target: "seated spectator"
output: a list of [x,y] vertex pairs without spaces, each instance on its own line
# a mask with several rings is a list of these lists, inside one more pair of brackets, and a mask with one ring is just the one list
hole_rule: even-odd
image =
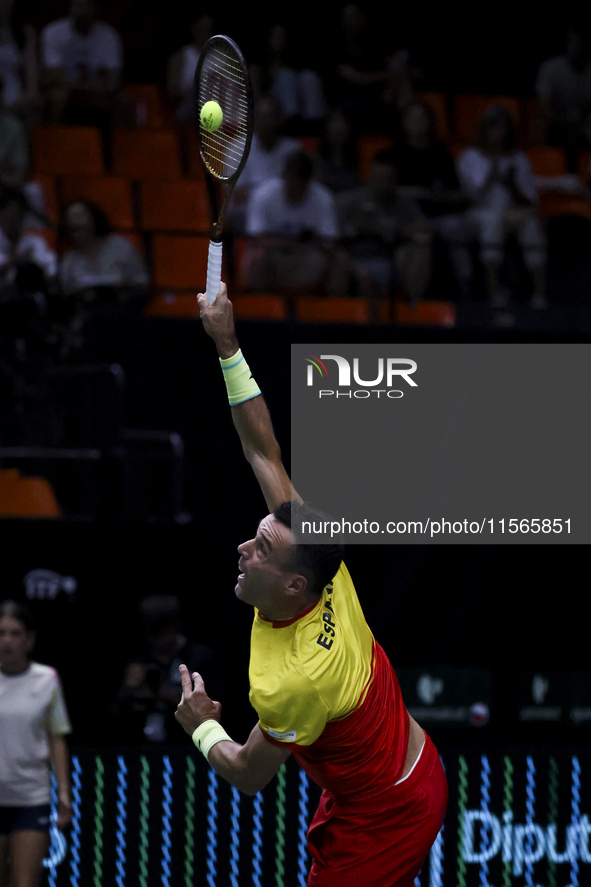
[[0,80],[4,83],[3,98],[4,106],[12,112],[32,122],[32,117],[39,107],[37,48],[37,35],[29,23],[18,29],[14,27],[13,20],[14,3],[6,0],[0,6]]
[[175,595],[153,595],[142,600],[139,607],[142,636],[139,649],[126,666],[112,711],[118,720],[118,742],[134,743],[176,741],[179,728],[174,716],[181,694],[180,664],[186,664],[191,672],[198,671],[208,682],[208,687],[213,684],[212,695],[219,699],[220,689],[219,669],[213,667],[213,650],[209,647],[189,640],[181,630],[180,601]]
[[339,195],[339,211],[342,236],[349,259],[351,274],[359,295],[374,301],[389,295],[395,285],[400,286],[411,303],[415,304],[423,295],[429,280],[430,272],[431,240],[428,223],[415,199],[402,195],[397,188],[397,174],[389,152],[381,152],[374,158],[367,182],[353,190]]
[[500,275],[504,258],[504,245],[508,232],[515,232],[521,246],[525,263],[533,278],[534,292],[530,303],[532,307],[541,308],[546,306],[546,244],[537,209],[538,195],[530,161],[524,152],[516,149],[515,130],[510,113],[500,105],[491,105],[483,115],[478,126],[477,145],[467,149],[457,159],[457,170],[460,183],[472,205],[467,211],[466,217],[477,238],[485,271],[488,297],[493,307],[504,307],[509,295],[501,285]]
[[335,193],[349,190],[358,184],[358,166],[359,162],[357,144],[350,125],[343,113],[337,109],[333,109],[328,115],[324,125],[318,148],[318,180]]
[[191,26],[192,42],[184,46],[171,56],[168,64],[167,77],[167,89],[170,96],[176,103],[176,120],[180,123],[189,123],[193,121],[194,115],[194,105],[193,84],[195,72],[202,47],[213,34],[213,21],[210,15],[202,14]]
[[258,187],[250,196],[247,211],[246,233],[259,241],[250,245],[245,257],[247,268],[246,275],[252,288],[259,291],[316,290],[326,284],[331,273],[334,257],[332,249],[338,236],[338,230],[334,197],[326,187],[312,180],[313,162],[304,152],[297,152],[287,157],[281,178],[271,179]]
[[405,109],[402,115],[401,137],[396,145],[388,154],[398,173],[398,193],[417,200],[434,233],[441,238],[448,252],[458,287],[463,297],[468,297],[471,291],[472,265],[469,246],[470,237],[464,213],[469,203],[460,187],[452,155],[443,143],[437,140],[434,114],[430,105],[414,99]]
[[25,223],[31,208],[22,190],[8,187],[0,187],[0,288],[15,286],[18,292],[39,290],[43,292],[49,283],[56,278],[58,269],[56,253],[49,247],[41,235],[27,231]]
[[4,387],[7,400],[3,402],[0,410],[3,414],[2,430],[5,435],[16,432],[16,439],[22,441],[27,427],[36,415],[33,403],[29,399],[27,412],[22,407],[24,392],[31,393],[39,371],[43,369],[55,349],[48,317],[48,307],[55,289],[58,266],[57,255],[41,235],[27,230],[27,221],[31,208],[22,190],[0,186],[0,388]]
[[591,47],[588,28],[573,24],[568,29],[565,53],[546,60],[540,67],[536,81],[536,90],[547,129],[546,137],[549,144],[564,148],[566,151],[569,173],[576,173],[578,154],[583,147],[589,147],[584,136],[583,127],[585,118],[591,111]]
[[386,58],[386,78],[375,112],[376,121],[371,128],[397,136],[400,130],[402,117],[406,109],[415,98],[418,85],[424,78],[424,72],[412,63],[411,55],[407,49],[401,48]]
[[132,104],[119,93],[123,63],[123,49],[120,35],[111,25],[96,20],[94,0],[71,0],[69,16],[48,24],[41,33],[41,51],[47,122],[96,125],[106,129],[114,125],[129,126],[133,124]]
[[288,37],[288,32],[284,26],[278,24],[271,27],[263,63],[251,65],[251,76],[254,94],[258,98],[271,94],[279,104],[284,123],[285,131],[297,133],[314,134],[319,128],[326,110],[323,84],[318,74],[293,53]]
[[146,267],[133,244],[113,231],[104,212],[97,206],[85,200],[76,200],[65,208],[63,216],[64,233],[73,248],[67,251],[61,261],[59,275],[63,293],[68,295],[85,293],[88,299],[94,299],[97,290],[111,289],[123,296],[132,296],[138,292],[143,293],[148,286],[149,278]]
[[250,194],[260,185],[273,178],[281,176],[286,159],[291,154],[300,149],[300,143],[295,139],[281,134],[282,117],[279,104],[275,98],[267,96],[258,100],[255,105],[254,118],[254,131],[248,158],[239,179],[230,204],[228,219],[230,225],[236,233],[244,233],[246,204]]
[[29,154],[27,134],[23,121],[6,105],[6,82],[0,73],[0,183],[11,186],[23,186],[29,163]]

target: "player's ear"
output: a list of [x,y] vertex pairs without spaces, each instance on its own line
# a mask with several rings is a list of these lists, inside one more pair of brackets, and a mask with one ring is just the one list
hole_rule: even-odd
[[285,589],[289,595],[300,595],[305,593],[308,587],[308,581],[305,576],[298,574],[291,574]]

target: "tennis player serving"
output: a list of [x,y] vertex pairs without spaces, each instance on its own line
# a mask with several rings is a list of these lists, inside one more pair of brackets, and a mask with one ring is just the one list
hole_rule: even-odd
[[197,296],[204,328],[215,342],[228,391],[233,421],[247,458],[259,482],[269,511],[259,524],[255,537],[238,546],[240,572],[235,589],[236,598],[254,607],[249,673],[251,702],[260,719],[244,745],[232,741],[220,724],[221,705],[208,697],[201,677],[181,666],[183,691],[176,717],[217,773],[238,789],[252,796],[265,787],[290,754],[324,791],[307,835],[312,861],[308,887],[411,887],[442,825],[447,802],[447,786],[443,768],[433,742],[407,712],[394,670],[366,624],[351,577],[342,561],[342,549],[335,545],[297,545],[290,530],[305,519],[320,519],[293,490],[282,461],[267,406],[238,346],[231,307],[224,284],[211,305],[204,295]]

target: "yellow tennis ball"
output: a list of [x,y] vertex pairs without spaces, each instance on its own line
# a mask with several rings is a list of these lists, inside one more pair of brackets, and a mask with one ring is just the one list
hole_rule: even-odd
[[205,103],[201,109],[200,116],[201,125],[209,132],[214,132],[218,130],[222,124],[223,120],[223,112],[221,107],[218,102],[211,100]]

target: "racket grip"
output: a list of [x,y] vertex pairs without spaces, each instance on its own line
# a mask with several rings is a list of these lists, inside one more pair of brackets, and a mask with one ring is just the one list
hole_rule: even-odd
[[209,245],[206,288],[206,296],[208,304],[212,304],[216,297],[220,288],[222,265],[222,257],[223,247],[222,242],[218,242],[210,241]]

